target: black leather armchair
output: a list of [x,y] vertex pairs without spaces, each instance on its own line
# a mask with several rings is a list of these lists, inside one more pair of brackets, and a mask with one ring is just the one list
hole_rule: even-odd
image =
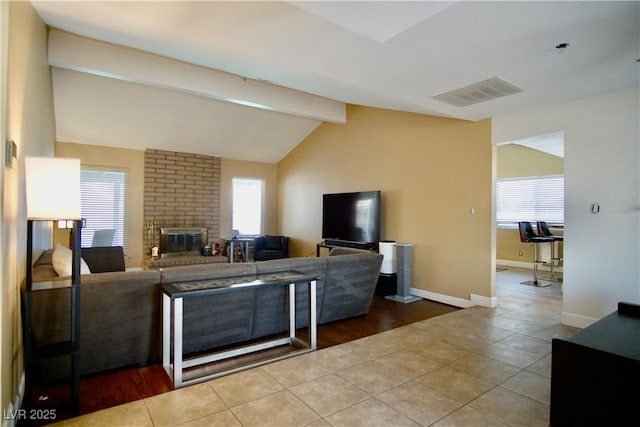
[[289,238],[284,236],[262,236],[254,239],[254,259],[257,261],[261,261],[284,258],[288,258],[289,254]]

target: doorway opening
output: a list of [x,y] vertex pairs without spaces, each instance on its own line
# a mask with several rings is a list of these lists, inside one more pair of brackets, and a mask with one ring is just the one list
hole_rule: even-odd
[[522,243],[518,223],[524,221],[530,222],[537,233],[537,222],[542,222],[548,226],[550,232],[557,236],[564,236],[564,131],[496,144],[496,268],[498,272],[510,268],[519,268],[532,269],[537,265],[541,270],[538,283],[561,282],[564,258],[564,245],[559,239],[554,243],[541,243],[536,247],[530,243]]

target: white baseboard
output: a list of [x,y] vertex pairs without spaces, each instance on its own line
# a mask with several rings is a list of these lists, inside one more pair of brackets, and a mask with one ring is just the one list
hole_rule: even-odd
[[471,307],[471,302],[465,299],[442,294],[415,288],[411,288],[411,294],[422,298],[462,308],[466,308]]
[[480,306],[484,307],[493,308],[497,307],[498,302],[498,298],[496,296],[492,297],[488,297],[474,294],[470,294],[471,297],[470,300],[473,306]]
[[411,288],[411,294],[422,298],[442,303],[461,308],[468,308],[476,305],[493,308],[497,306],[497,297],[488,297],[471,294],[470,301],[466,299],[433,292],[415,288]]
[[528,269],[533,269],[533,264],[530,262],[506,260],[497,259],[496,261],[496,265],[499,266],[510,267]]
[[562,311],[561,315],[561,323],[565,325],[579,328],[583,329],[589,326],[599,320],[599,319],[572,313]]
[[[533,270],[533,262],[526,262],[509,260],[505,260],[497,259],[495,265],[500,266],[518,268],[529,269]],[[550,266],[545,265],[541,265],[537,268],[542,271],[550,271]],[[558,266],[554,268],[554,271],[559,273],[563,272],[563,266]]]

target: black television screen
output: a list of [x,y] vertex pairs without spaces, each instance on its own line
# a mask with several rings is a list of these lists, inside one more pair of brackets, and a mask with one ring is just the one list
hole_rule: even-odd
[[381,192],[377,191],[323,194],[323,205],[322,238],[326,239],[368,243],[377,243],[380,239],[380,226]]

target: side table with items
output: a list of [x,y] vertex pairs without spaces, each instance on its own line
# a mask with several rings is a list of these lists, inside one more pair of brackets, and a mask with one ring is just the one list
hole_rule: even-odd
[[254,239],[250,238],[235,237],[228,241],[228,258],[230,263],[239,262],[250,262],[250,245],[253,245]]

